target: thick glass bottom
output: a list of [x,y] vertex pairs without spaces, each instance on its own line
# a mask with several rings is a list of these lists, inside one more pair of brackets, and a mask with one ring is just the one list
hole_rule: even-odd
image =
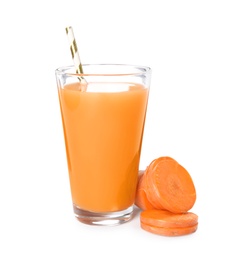
[[99,212],[99,213],[87,211],[81,209],[75,205],[73,205],[73,208],[75,216],[79,221],[85,224],[91,225],[106,226],[113,226],[122,224],[132,219],[133,211],[133,206],[130,207],[125,210],[120,211],[116,212]]

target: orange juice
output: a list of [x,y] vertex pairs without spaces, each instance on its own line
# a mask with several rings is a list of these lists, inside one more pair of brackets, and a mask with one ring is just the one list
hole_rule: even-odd
[[[80,91],[80,83],[73,83],[59,89],[59,96],[63,123],[71,190],[72,198],[74,204],[81,209],[94,212],[112,212],[124,210],[133,205],[137,181],[142,139],[148,95],[148,89],[139,84],[121,83],[122,85],[126,85],[126,89],[114,92],[101,92],[101,83],[96,84],[98,88],[95,92],[90,90],[93,84],[89,83],[87,87],[89,91]],[[110,83],[107,87],[115,89],[119,83]],[[108,83],[104,83],[105,87]]]

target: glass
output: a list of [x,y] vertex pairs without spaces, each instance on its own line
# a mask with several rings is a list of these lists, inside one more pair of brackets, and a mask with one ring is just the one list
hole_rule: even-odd
[[75,68],[71,66],[56,69],[56,76],[66,150],[72,201],[74,213],[77,219],[85,224],[100,225],[115,225],[124,223],[132,218],[138,175],[140,157],[151,75],[150,67],[116,64],[83,64],[84,74],[75,74]]

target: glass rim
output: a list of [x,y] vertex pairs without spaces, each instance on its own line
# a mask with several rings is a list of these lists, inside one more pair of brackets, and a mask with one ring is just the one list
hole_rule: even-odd
[[95,76],[140,76],[142,75],[151,73],[151,69],[149,66],[145,66],[128,64],[107,63],[102,63],[96,64],[98,63],[94,64],[82,64],[82,67],[95,67],[99,66],[106,67],[116,67],[116,68],[120,67],[128,69],[129,67],[130,72],[128,72],[122,73],[124,72],[109,73],[103,72],[105,73],[79,73],[75,72],[75,66],[71,65],[67,66],[61,66],[54,71],[58,74],[65,74],[69,76],[73,76],[77,77],[82,76],[80,77]]

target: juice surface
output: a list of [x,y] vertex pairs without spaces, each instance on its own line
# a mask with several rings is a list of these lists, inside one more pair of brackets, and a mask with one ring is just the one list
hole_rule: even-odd
[[138,174],[139,161],[148,95],[148,90],[141,85],[126,83],[127,87],[127,91],[115,92],[91,92],[78,90],[80,87],[78,82],[59,89],[59,94],[63,123],[71,190],[73,203],[78,207],[84,210],[95,212],[107,212],[123,210],[133,205]]

